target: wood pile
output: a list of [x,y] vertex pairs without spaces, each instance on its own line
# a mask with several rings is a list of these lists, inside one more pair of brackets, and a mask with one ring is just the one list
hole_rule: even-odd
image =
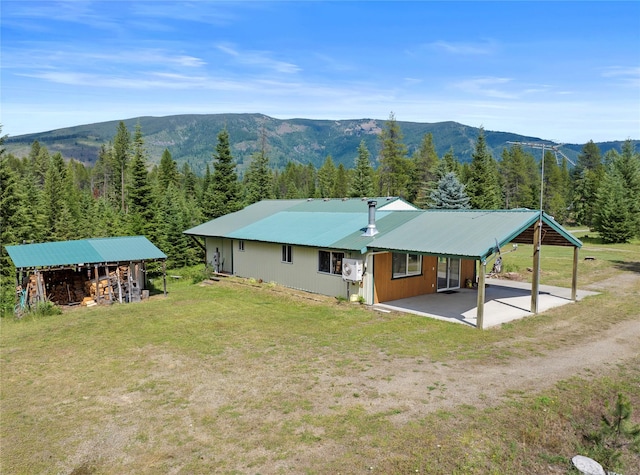
[[85,285],[86,292],[93,300],[97,300],[98,295],[100,301],[106,303],[121,302],[129,302],[129,270],[127,266],[121,266],[111,271],[109,271],[107,275],[99,277],[98,282],[96,287],[95,279],[86,282]]
[[68,305],[74,303],[78,303],[82,301],[86,295],[84,288],[84,283],[81,275],[69,272],[65,274],[63,278],[51,283],[48,293],[48,299],[59,305]]

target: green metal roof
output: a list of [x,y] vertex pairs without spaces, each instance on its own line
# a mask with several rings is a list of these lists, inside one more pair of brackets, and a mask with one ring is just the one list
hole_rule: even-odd
[[[338,212],[306,212],[286,211],[268,217],[228,234],[228,237],[238,239],[323,247],[335,247],[335,243],[356,230],[359,234],[363,233],[368,224],[368,213]],[[385,217],[389,212],[378,212],[376,216]]]
[[[372,249],[401,251],[428,254],[484,259],[495,251],[496,243],[500,247],[510,242],[537,222],[540,216],[540,211],[524,210],[428,210],[401,226],[375,239],[368,247]],[[551,218],[545,214],[542,222],[561,236],[568,244],[581,247],[582,243],[565,230]]]
[[199,236],[226,236],[236,230],[249,225],[261,219],[295,206],[306,202],[306,200],[264,200],[259,202],[252,204],[239,211],[225,215],[192,228],[184,231],[184,234]]
[[145,236],[129,236],[123,237],[101,238],[8,246],[5,247],[16,268],[31,268],[103,263],[108,263],[164,259],[168,257],[154,245]]
[[[197,236],[224,237],[235,237],[239,239],[255,239],[264,241],[268,239],[258,239],[254,236],[250,237],[241,237],[235,232],[258,223],[261,219],[265,219],[282,212],[296,212],[313,213],[316,218],[321,219],[317,213],[365,213],[365,220],[368,212],[368,201],[373,199],[377,203],[376,208],[380,209],[399,201],[406,204],[401,198],[389,197],[373,197],[371,198],[325,199],[265,200],[252,204],[241,210],[215,219],[184,231],[185,234]],[[295,232],[295,227],[288,220],[295,219],[290,214],[287,220],[276,220],[280,225],[284,225],[288,231]],[[270,240],[270,242],[289,242],[286,240]],[[363,228],[369,224],[365,221]],[[277,229],[272,232],[278,235]],[[265,228],[260,228],[263,233]]]
[[[377,201],[376,222],[377,234],[373,236],[362,236],[368,224],[368,199],[296,200],[275,200],[259,202],[237,212],[218,218],[186,231],[185,234],[359,251],[383,250],[484,259],[495,251],[496,241],[500,247],[509,242],[532,242],[532,230],[540,215],[539,211],[527,210],[408,210],[386,211],[384,206],[394,201],[386,198],[370,198]],[[581,247],[582,243],[565,230],[549,216],[543,214],[544,231],[548,234],[542,244],[567,245]]]

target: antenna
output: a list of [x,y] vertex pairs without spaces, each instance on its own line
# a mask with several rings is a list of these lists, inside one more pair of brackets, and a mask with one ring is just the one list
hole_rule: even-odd
[[576,163],[565,155],[559,148],[565,144],[548,144],[542,143],[520,142],[508,141],[507,144],[513,144],[522,146],[529,147],[536,149],[549,150],[553,151],[555,156],[557,165],[561,165],[561,161],[558,159],[558,154],[573,166],[575,167]]

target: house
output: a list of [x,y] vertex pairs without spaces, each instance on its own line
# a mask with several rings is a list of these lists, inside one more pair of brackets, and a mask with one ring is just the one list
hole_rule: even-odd
[[5,246],[7,251],[16,268],[16,279],[17,287],[27,292],[27,301],[31,304],[47,300],[59,305],[66,305],[139,301],[147,292],[146,263],[154,261],[162,262],[164,290],[166,296],[166,286],[165,263],[167,256],[144,236],[127,236]]
[[[251,205],[237,212],[220,217],[185,231],[194,238],[203,238],[207,262],[221,272],[238,276],[276,282],[288,287],[326,295],[360,299],[368,304],[372,304],[431,293],[448,291],[465,286],[478,285],[478,318],[481,324],[487,259],[496,256],[500,248],[510,243],[534,244],[533,269],[539,269],[540,245],[570,246],[574,248],[574,261],[572,295],[575,301],[578,249],[583,245],[547,214],[532,210],[420,210],[399,198],[382,197],[369,199],[266,200]],[[535,295],[532,291],[532,312],[537,313]],[[537,295],[538,275],[535,271],[533,289]]]

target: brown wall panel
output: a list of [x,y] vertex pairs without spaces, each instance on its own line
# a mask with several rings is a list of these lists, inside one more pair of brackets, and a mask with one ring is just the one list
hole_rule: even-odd
[[[436,292],[437,266],[437,257],[425,255],[422,262],[422,274],[418,276],[405,277],[392,279],[392,253],[374,255],[374,282],[375,286],[374,295],[374,302],[376,303],[411,297]],[[466,279],[474,280],[475,260],[461,260],[461,285],[463,287]]]

